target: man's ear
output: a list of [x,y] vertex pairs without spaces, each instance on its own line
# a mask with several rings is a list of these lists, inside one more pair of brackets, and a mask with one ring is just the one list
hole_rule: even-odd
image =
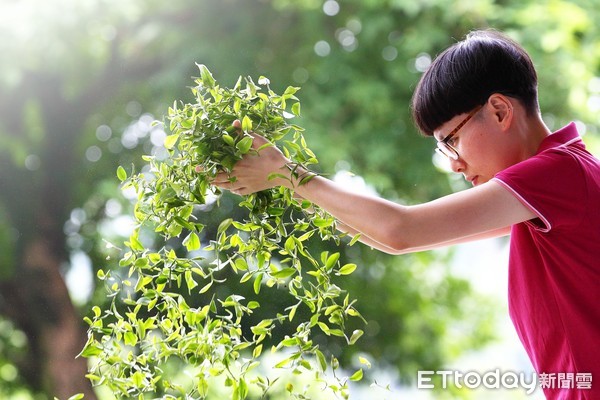
[[493,114],[495,120],[503,130],[507,129],[511,125],[514,114],[513,113],[513,105],[511,101],[508,97],[501,94],[495,93],[490,96],[488,100],[487,105],[491,110]]

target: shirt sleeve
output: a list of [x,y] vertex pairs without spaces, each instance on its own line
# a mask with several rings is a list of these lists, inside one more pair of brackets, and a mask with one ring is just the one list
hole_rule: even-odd
[[585,179],[581,167],[574,156],[564,149],[553,148],[497,173],[494,179],[515,195],[518,199],[538,216],[538,220],[528,221],[544,233],[565,226],[572,226],[578,224],[586,213],[581,201],[586,194]]

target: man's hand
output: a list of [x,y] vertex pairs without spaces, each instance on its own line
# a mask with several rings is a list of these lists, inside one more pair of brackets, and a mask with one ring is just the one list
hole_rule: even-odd
[[[279,149],[263,137],[253,132],[248,133],[253,137],[253,142],[251,150],[240,160],[236,163],[231,173],[223,172],[218,173],[212,183],[216,186],[240,195],[246,195],[274,187],[284,185],[289,186],[291,180],[284,177],[290,177],[290,170],[285,166],[290,162]],[[237,120],[232,124],[240,133],[241,129],[241,122]]]

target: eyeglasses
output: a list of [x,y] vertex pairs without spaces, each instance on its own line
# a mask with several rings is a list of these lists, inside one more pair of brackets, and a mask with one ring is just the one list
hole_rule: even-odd
[[478,106],[467,115],[464,120],[460,123],[442,140],[437,142],[437,147],[435,151],[440,154],[456,161],[459,157],[459,153],[450,143],[450,141],[457,132],[482,108],[482,105]]

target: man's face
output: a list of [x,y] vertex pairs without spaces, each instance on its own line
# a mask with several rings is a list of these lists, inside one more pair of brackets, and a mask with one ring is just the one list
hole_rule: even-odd
[[463,174],[464,178],[475,186],[489,181],[498,172],[511,165],[510,161],[504,156],[506,143],[504,141],[506,135],[501,134],[494,122],[494,115],[489,113],[489,108],[484,105],[475,109],[468,113],[457,115],[434,132],[434,136],[438,142],[438,150],[449,158],[451,168],[454,172]]

